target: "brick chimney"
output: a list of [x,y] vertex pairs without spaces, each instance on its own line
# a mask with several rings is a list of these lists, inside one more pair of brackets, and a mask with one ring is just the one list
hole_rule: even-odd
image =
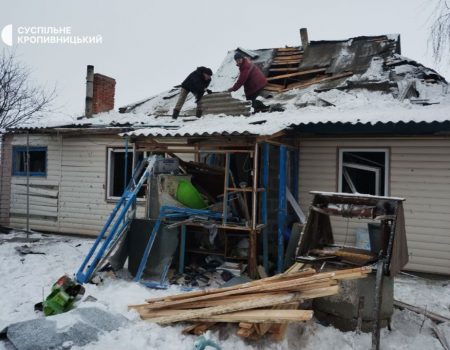
[[94,114],[109,111],[114,109],[115,87],[116,81],[112,78],[98,73],[94,73],[94,66],[87,66],[86,87],[86,100],[85,113],[86,117],[90,117]]

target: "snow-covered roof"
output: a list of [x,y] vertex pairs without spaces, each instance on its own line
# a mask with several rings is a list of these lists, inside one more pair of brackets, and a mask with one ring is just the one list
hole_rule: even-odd
[[[306,51],[299,47],[272,49],[247,50],[239,48],[244,53],[250,52],[253,60],[270,78],[270,86],[263,100],[267,105],[281,107],[284,112],[257,113],[247,117],[221,114],[207,114],[199,119],[192,116],[195,110],[194,98],[189,95],[179,118],[173,121],[170,116],[178,96],[178,86],[151,97],[123,107],[116,111],[97,114],[90,118],[77,119],[64,125],[46,125],[41,123],[36,127],[108,128],[127,127],[134,129],[125,134],[136,136],[183,136],[236,135],[271,135],[289,127],[313,124],[342,123],[374,125],[378,123],[439,122],[450,121],[450,100],[445,79],[433,70],[400,55],[398,34],[374,37],[361,37],[340,41],[328,41],[312,42]],[[210,89],[218,93],[228,89],[238,77],[238,71],[233,58],[235,50],[229,52],[212,79]],[[286,68],[296,72],[295,77],[280,78],[278,65],[283,58],[277,54],[290,56],[289,60],[297,59],[300,64],[294,63]],[[243,89],[231,93],[234,99],[245,101]]]
[[[384,124],[395,123],[445,122],[450,120],[450,99],[448,95],[442,98],[441,103],[428,106],[415,105],[408,102],[400,103],[392,97],[388,98],[381,93],[367,92],[361,92],[357,95],[334,90],[321,94],[321,98],[327,98],[337,104],[329,107],[308,106],[300,109],[295,106],[295,102],[301,102],[308,98],[301,98],[292,102],[284,112],[262,113],[255,114],[248,117],[236,117],[221,115],[209,115],[199,119],[191,117],[173,121],[169,118],[162,118],[148,117],[147,121],[148,125],[125,134],[139,136],[184,136],[237,135],[249,135],[268,136],[292,127],[313,124],[341,123],[374,125],[380,123]],[[317,97],[312,91],[308,97],[313,100]]]

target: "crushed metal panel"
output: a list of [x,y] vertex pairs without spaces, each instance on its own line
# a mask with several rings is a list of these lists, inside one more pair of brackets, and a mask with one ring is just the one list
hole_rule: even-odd
[[229,92],[222,92],[220,93],[214,93],[204,96],[199,103],[199,106],[203,112],[203,114],[217,114],[236,115],[234,116],[243,115],[247,116],[251,114],[250,113],[251,103],[234,98],[233,98]]
[[300,70],[306,70],[316,68],[323,68],[328,67],[326,73],[333,74],[348,71],[355,73],[364,73],[369,67],[373,57],[378,56],[385,58],[396,53],[398,45],[396,41],[388,38],[387,36],[381,36],[379,37],[359,37],[344,41],[325,41],[311,42],[309,47],[305,51],[303,59],[299,66]]

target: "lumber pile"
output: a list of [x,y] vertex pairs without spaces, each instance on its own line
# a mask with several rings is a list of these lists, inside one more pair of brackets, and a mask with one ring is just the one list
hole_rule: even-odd
[[303,50],[297,47],[287,47],[285,48],[279,48],[275,50],[275,54],[270,66],[267,77],[268,83],[265,87],[265,91],[279,93],[298,88],[305,88],[312,85],[332,80],[344,78],[354,74],[351,72],[345,72],[337,74],[326,74],[327,67],[323,67],[314,69],[301,70],[300,67],[303,57]]
[[200,334],[218,323],[235,323],[239,325],[238,334],[242,337],[250,339],[257,339],[267,333],[271,333],[274,340],[282,340],[288,323],[306,321],[311,319],[313,315],[312,310],[298,310],[299,303],[305,300],[337,294],[339,290],[338,281],[366,277],[371,271],[370,267],[365,267],[317,273],[314,269],[309,268],[301,269],[303,265],[296,263],[294,267],[282,274],[230,287],[196,291],[146,300],[144,304],[132,305],[128,308],[137,310],[142,319],[163,325],[167,325],[179,322],[191,322],[191,326],[184,329],[186,333]]

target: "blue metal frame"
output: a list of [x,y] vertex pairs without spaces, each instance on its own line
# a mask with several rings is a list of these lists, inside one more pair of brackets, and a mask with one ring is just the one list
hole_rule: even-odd
[[278,205],[278,220],[277,241],[277,272],[279,273],[283,272],[284,262],[284,240],[283,233],[284,235],[286,216],[287,212],[286,189],[286,177],[287,153],[286,146],[281,145],[279,151],[279,182]]
[[183,273],[184,271],[185,260],[186,240],[186,225],[182,225],[181,227],[180,240],[179,259],[179,273]]
[[[152,248],[161,225],[164,219],[181,219],[195,215],[196,216],[204,216],[210,218],[219,220],[222,219],[222,213],[208,210],[203,210],[186,208],[182,208],[171,206],[161,206],[160,212],[150,235],[136,275],[134,279],[135,282],[140,282]],[[166,284],[165,285],[164,269],[159,282],[143,282],[144,285],[151,287],[164,288]],[[184,257],[183,259],[183,265],[184,263]]]
[[[138,192],[148,177],[152,172],[156,160],[156,156],[152,156],[148,158],[148,164],[138,183],[135,185],[135,176],[131,179],[123,195],[115,206],[100,233],[75,275],[75,278],[78,283],[85,283],[90,280],[99,263],[107,251],[112,245],[114,238],[119,239],[129,222],[127,215],[129,210],[136,200]],[[100,248],[97,250],[98,247],[114,220],[114,223],[108,235]],[[92,258],[96,252],[95,258]]]
[[299,176],[299,152],[296,148],[296,150],[291,150],[291,165],[290,163],[291,169],[291,191],[296,201],[298,201],[298,194],[299,182],[298,184]]
[[[262,157],[263,175],[261,181],[261,187],[265,189],[261,194],[261,214],[262,224],[267,225],[268,218],[267,217],[267,193],[269,181],[269,162],[270,146],[267,142],[261,146],[263,147]],[[268,256],[269,244],[268,236],[269,232],[267,227],[264,227],[262,231],[263,245],[263,265],[267,275],[269,271],[269,260]]]
[[[13,146],[12,151],[12,176],[27,176],[27,171],[17,171],[16,155],[19,153],[27,153],[27,146]],[[29,147],[30,159],[33,152],[45,152],[45,172],[34,172],[30,171],[29,176],[38,176],[43,177],[47,176],[48,162],[48,148],[41,146],[38,147],[34,146]]]
[[128,137],[125,137],[125,147],[124,164],[124,193],[126,190],[127,186],[128,168]]

